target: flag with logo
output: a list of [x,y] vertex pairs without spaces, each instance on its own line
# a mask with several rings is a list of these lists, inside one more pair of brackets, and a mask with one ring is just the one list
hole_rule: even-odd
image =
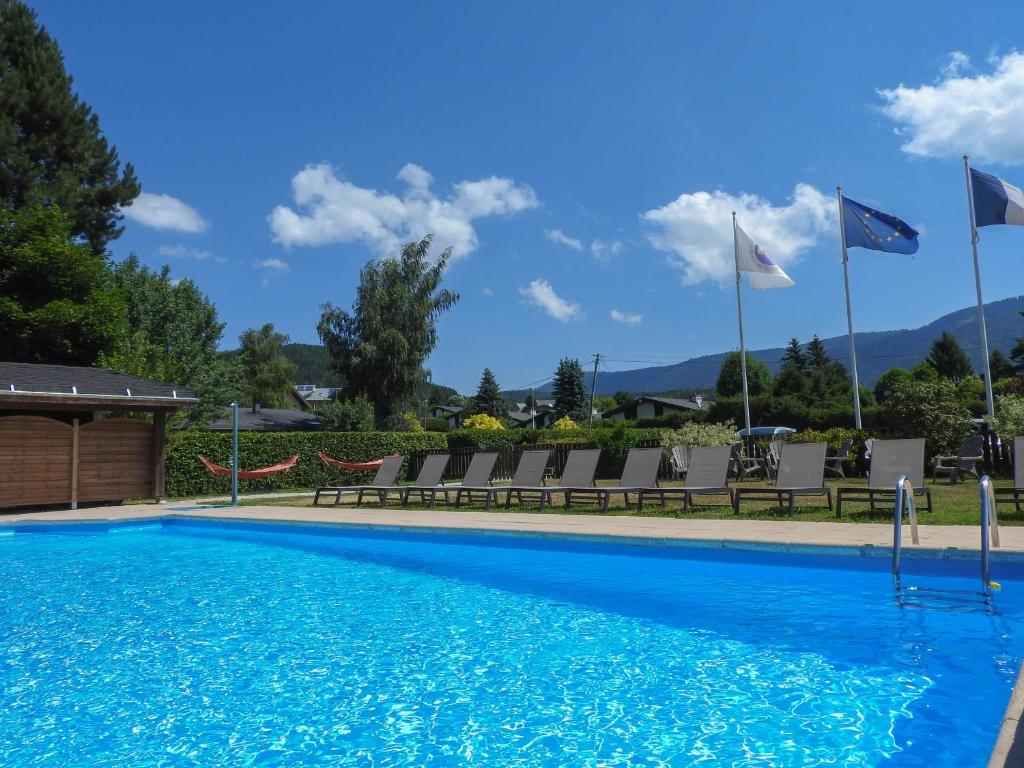
[[779,266],[770,259],[766,251],[757,243],[753,240],[737,224],[736,229],[736,261],[738,271],[747,273],[750,287],[757,290],[764,289],[789,287],[795,284]]

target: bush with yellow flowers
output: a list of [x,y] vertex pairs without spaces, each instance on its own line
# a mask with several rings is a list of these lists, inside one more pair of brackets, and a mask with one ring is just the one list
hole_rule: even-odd
[[578,425],[567,415],[560,418],[553,423],[553,429],[558,430],[574,430],[578,428]]
[[462,423],[462,427],[468,429],[500,430],[504,430],[505,426],[496,418],[488,414],[483,413],[479,413],[466,418]]

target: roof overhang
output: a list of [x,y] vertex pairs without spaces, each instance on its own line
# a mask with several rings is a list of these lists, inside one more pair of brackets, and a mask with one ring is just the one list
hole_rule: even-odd
[[0,390],[0,409],[7,410],[102,410],[107,409],[130,410],[177,410],[198,404],[198,398],[190,397],[170,397],[118,395],[15,391]]

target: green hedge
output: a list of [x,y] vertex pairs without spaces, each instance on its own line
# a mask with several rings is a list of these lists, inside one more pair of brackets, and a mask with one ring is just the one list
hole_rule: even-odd
[[835,455],[847,439],[853,439],[848,459],[844,463],[844,470],[847,476],[865,474],[867,467],[863,465],[864,440],[871,436],[871,432],[845,428],[835,427],[824,431],[811,429],[805,429],[786,438],[792,442],[825,442],[827,446],[827,455]]
[[[267,479],[240,482],[240,491],[304,488],[366,481],[372,477],[372,472],[353,472],[326,467],[317,455],[319,450],[337,459],[355,462],[373,460],[396,452],[406,455],[419,450],[442,450],[447,447],[446,434],[430,432],[374,432],[352,433],[326,432],[242,432],[239,436],[240,467],[245,470],[255,469],[279,463],[294,454],[299,454],[299,460],[292,470]],[[221,465],[228,466],[231,452],[231,433],[188,430],[169,435],[166,456],[167,495],[173,497],[218,494],[229,491],[229,480],[226,476],[212,475],[195,456],[201,454]]]

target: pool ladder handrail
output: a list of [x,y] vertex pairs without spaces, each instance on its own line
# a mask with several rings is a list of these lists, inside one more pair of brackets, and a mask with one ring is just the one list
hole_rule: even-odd
[[[998,548],[1000,544],[994,487],[988,475],[983,475],[980,480],[981,514],[981,571],[982,593],[986,598],[990,596],[993,589],[998,589],[999,585],[990,580],[990,547]],[[919,544],[916,509],[913,499],[913,487],[907,476],[902,475],[897,482],[894,510],[894,532],[892,566],[892,574],[895,588],[897,592],[903,589],[901,579],[902,525],[904,512],[907,512],[911,526],[912,544]],[[909,587],[914,590],[927,589],[922,587]]]

